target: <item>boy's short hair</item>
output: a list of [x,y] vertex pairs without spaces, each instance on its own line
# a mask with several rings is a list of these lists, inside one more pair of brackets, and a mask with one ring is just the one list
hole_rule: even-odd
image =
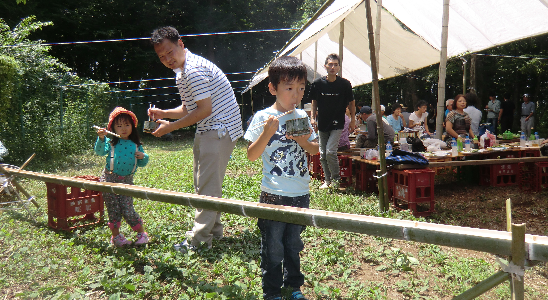
[[294,80],[306,80],[307,76],[307,71],[306,67],[302,61],[295,57],[287,56],[283,56],[276,59],[270,66],[268,72],[269,77],[269,81],[273,86],[276,90],[278,85],[282,80],[287,82],[291,82]]
[[425,100],[422,100],[418,101],[415,107],[417,111],[420,107],[424,106],[428,106],[428,104]]
[[165,26],[154,30],[151,35],[151,39],[150,40],[153,45],[159,44],[165,39],[167,39],[174,43],[177,43],[180,38],[180,36],[177,30],[173,27],[169,26]]
[[324,65],[327,65],[329,60],[337,60],[337,61],[340,65],[341,61],[339,55],[336,54],[336,53],[332,53],[330,54],[326,57]]

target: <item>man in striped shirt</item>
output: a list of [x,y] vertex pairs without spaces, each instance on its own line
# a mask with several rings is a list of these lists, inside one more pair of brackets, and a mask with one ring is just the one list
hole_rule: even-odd
[[[197,127],[193,148],[194,160],[194,186],[197,194],[222,198],[222,184],[229,158],[238,138],[243,135],[241,114],[231,86],[225,75],[215,64],[193,53],[186,49],[176,29],[172,27],[162,27],[152,32],[151,41],[161,62],[176,73],[176,83],[182,99],[182,104],[176,108],[164,110],[155,108],[148,109],[148,115],[155,119],[176,119],[176,121],[156,120],[160,125],[153,135],[159,137],[174,130],[190,126],[196,123]],[[189,249],[196,250],[203,242],[211,249],[213,239],[220,239],[223,235],[223,226],[220,220],[221,212],[203,209],[196,209],[195,222],[192,231],[187,231],[187,239],[174,246],[176,250],[186,253]]]

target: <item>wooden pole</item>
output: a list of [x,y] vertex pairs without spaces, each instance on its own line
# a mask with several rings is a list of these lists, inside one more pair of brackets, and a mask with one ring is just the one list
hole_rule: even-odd
[[467,60],[463,57],[461,57],[462,62],[463,66],[462,65],[463,75],[463,87],[462,94],[466,94],[466,68]]
[[511,200],[509,197],[506,201],[506,211],[507,227],[507,231],[511,232],[512,226],[512,222],[511,205]]
[[366,0],[365,3],[367,23],[370,54],[370,62],[372,75],[373,91],[373,101],[376,103],[375,108],[377,127],[377,133],[380,156],[380,170],[376,172],[378,173],[379,201],[379,208],[382,213],[389,210],[388,191],[384,188],[388,185],[385,183],[387,170],[385,156],[385,147],[383,123],[380,106],[380,98],[378,80],[378,75],[375,50],[374,37],[370,4],[370,0]]
[[[525,223],[520,224],[512,224],[512,260],[511,260],[514,265],[524,269],[525,259],[526,259],[525,238],[525,232],[526,228]],[[524,300],[524,277],[514,274],[511,281],[512,296],[512,300]]]
[[380,66],[379,64],[379,60],[380,60],[379,56],[380,52],[380,40],[381,22],[382,4],[382,0],[377,0],[376,22],[375,33],[375,40],[376,60],[377,69],[378,71]]
[[438,94],[437,108],[436,127],[436,138],[441,140],[443,131],[443,124],[445,108],[445,82],[446,76],[447,54],[448,27],[449,19],[449,6],[450,0],[444,0],[443,5],[442,29],[440,61],[439,71]]
[[339,24],[340,28],[339,39],[338,47],[339,45],[339,55],[340,59],[339,64],[340,67],[339,76],[342,77],[343,71],[343,64],[344,44],[344,26],[345,20],[343,19]]
[[318,49],[318,41],[315,41],[314,60],[314,80],[315,82],[317,71],[318,55],[317,51]]

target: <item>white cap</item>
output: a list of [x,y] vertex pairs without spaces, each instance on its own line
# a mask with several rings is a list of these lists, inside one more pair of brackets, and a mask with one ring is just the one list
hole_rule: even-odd
[[385,109],[384,105],[380,105],[380,107],[381,111],[385,111]]

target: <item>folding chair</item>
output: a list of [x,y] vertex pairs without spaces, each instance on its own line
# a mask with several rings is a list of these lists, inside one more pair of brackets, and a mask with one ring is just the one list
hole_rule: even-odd
[[8,168],[17,169],[21,169],[25,167],[35,155],[33,154],[24,164],[21,168],[12,165],[4,164],[0,164],[0,210],[26,210],[31,219],[36,222],[34,215],[30,210],[29,203],[32,203],[38,209],[40,208],[34,197],[27,193],[20,184],[14,181],[14,176],[9,174]]

